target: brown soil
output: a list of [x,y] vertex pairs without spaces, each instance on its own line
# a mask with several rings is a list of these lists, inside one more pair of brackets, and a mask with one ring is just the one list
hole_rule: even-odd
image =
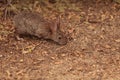
[[48,40],[39,39],[32,37],[26,37],[22,38],[25,40],[20,41],[16,40],[14,36],[14,27],[10,20],[4,21],[0,20],[0,80],[120,80],[120,4],[108,1],[99,1],[101,0],[94,1],[92,0],[87,2],[87,0],[82,0],[84,1],[77,2],[75,5],[80,8],[80,11],[73,10],[69,10],[64,13],[65,15],[62,16],[62,20],[65,26],[64,26],[62,30],[67,34],[69,34],[71,39],[69,41],[67,45],[63,45],[63,46],[55,44],[54,42]]

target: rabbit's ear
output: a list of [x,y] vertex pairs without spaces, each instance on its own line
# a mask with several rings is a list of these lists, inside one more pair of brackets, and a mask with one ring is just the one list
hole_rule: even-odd
[[57,27],[58,28],[60,28],[60,17],[59,15],[56,21]]
[[53,21],[50,25],[50,30],[52,34],[55,34],[57,31],[57,27],[58,29],[56,21]]
[[58,25],[57,27],[57,23],[56,22],[52,29],[53,33],[57,31]]
[[55,21],[54,19],[54,25],[52,27],[52,32],[56,32],[59,27],[60,27],[60,22],[58,17]]
[[51,27],[51,30],[53,34],[57,32],[58,29],[59,31],[60,27],[60,15],[56,20],[55,19],[53,23],[55,24]]

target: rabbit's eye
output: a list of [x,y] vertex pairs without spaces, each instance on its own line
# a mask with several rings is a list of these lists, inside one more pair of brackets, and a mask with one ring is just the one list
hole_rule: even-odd
[[58,39],[61,39],[61,36],[59,36]]

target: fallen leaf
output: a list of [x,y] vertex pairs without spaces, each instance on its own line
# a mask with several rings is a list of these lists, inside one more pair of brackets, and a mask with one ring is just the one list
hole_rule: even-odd
[[120,42],[120,39],[118,39],[114,41],[119,42]]

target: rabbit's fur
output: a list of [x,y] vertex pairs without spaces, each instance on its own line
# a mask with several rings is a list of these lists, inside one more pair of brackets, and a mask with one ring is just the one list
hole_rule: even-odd
[[39,38],[50,39],[56,42],[57,42],[57,43],[62,45],[67,43],[67,39],[65,35],[64,37],[64,33],[60,30],[60,23],[59,19],[58,19],[54,21],[49,21],[44,19],[39,13],[31,12],[32,13],[28,12],[21,12],[21,13],[16,15],[13,20],[15,24],[16,33],[26,35],[26,34],[31,35],[37,36]]

